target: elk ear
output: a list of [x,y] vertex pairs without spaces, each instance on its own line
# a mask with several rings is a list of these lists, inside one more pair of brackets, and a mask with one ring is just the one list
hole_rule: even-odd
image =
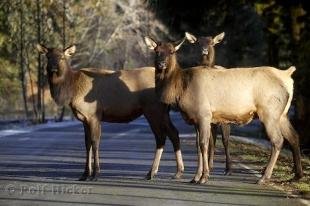
[[195,43],[197,40],[197,38],[193,35],[187,32],[185,32],[185,36],[187,40],[191,43]]
[[36,47],[38,51],[42,54],[46,54],[48,51],[47,47],[43,46],[45,45],[37,44]]
[[225,33],[223,32],[219,34],[213,38],[213,41],[214,45],[220,43],[223,39],[225,35]]
[[181,42],[176,44],[174,47],[175,51],[178,51],[183,43],[184,43],[186,39],[185,36]]
[[65,56],[71,57],[69,56],[71,56],[75,53],[76,49],[76,46],[74,45],[72,45],[70,46],[65,49],[64,48],[64,52]]
[[144,37],[144,40],[149,49],[153,50],[157,47],[157,43],[151,38],[149,37]]

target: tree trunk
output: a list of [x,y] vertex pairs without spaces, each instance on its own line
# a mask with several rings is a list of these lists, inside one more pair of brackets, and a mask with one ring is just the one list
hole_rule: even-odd
[[[42,67],[41,56],[42,55],[38,54],[38,58],[37,77],[37,89],[38,87],[37,96],[37,103],[38,117],[37,121],[41,123],[44,122],[43,112],[42,109],[42,99],[45,97],[42,97],[43,87],[43,80],[42,75],[43,77]],[[39,0],[36,1],[37,12],[37,16],[36,20],[37,26],[37,42],[40,43],[41,43],[41,1]]]
[[305,97],[301,95],[297,95],[296,100],[296,113],[294,119],[294,125],[297,131],[300,136],[300,142],[302,150],[305,153],[310,154],[310,138],[308,138],[310,133],[310,107],[308,106],[310,103],[310,99]]
[[268,36],[268,59],[269,65],[276,67],[280,66],[279,65],[279,49],[276,43],[274,42],[276,42],[278,38],[275,34],[271,34],[271,32]]
[[29,61],[29,54],[27,48],[26,50],[26,67],[29,79],[31,91],[31,96],[33,112],[33,115],[36,121],[38,120],[38,115],[35,102],[34,88],[33,81],[31,74],[30,66]]
[[27,88],[25,72],[24,65],[24,55],[23,57],[24,51],[24,32],[23,28],[24,24],[23,6],[23,2],[24,1],[20,0],[20,78],[21,82],[22,94],[25,114],[27,121],[29,117],[27,101]]
[[[66,8],[66,0],[63,0],[63,16],[61,17],[63,17],[62,21],[63,19],[63,24],[62,37],[63,43],[62,41],[63,45],[62,44],[64,50],[66,47],[66,37],[65,28]],[[57,121],[59,122],[63,121],[63,119],[65,111],[65,106],[61,106],[59,115]]]

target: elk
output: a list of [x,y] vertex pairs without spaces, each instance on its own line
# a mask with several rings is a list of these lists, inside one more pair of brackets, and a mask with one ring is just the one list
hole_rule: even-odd
[[[65,104],[69,105],[76,118],[83,123],[85,135],[86,157],[86,163],[84,172],[79,180],[83,181],[88,180],[96,180],[100,173],[99,154],[99,146],[101,135],[101,121],[109,122],[122,123],[130,122],[143,114],[146,118],[156,139],[156,151],[152,166],[146,177],[148,179],[152,179],[157,173],[166,138],[167,135],[173,144],[177,165],[177,171],[174,178],[179,178],[183,175],[184,167],[180,147],[180,142],[178,132],[172,123],[169,117],[169,110],[167,106],[159,102],[155,93],[155,68],[149,67],[117,71],[102,69],[98,69],[86,68],[75,71],[70,67],[69,60],[71,56],[75,53],[76,47],[73,45],[63,50],[52,48],[48,48],[38,43],[37,48],[39,52],[46,55],[47,59],[47,65],[46,67],[51,96],[57,104],[61,105]],[[94,161],[94,165],[92,167],[92,161]]]
[[[204,36],[196,38],[193,34],[186,32],[185,37],[189,42],[193,44],[197,42],[201,50],[201,60],[200,64],[204,66],[206,69],[210,69],[221,68],[221,67],[215,65],[215,51],[214,46],[222,41],[225,35],[225,33],[223,32],[219,34],[214,37],[208,36]],[[230,125],[226,124],[220,124],[222,135],[222,140],[224,147],[226,159],[226,162],[225,175],[231,175],[231,160],[229,151],[228,142],[230,134]],[[210,139],[209,150],[209,164],[210,170],[213,166],[213,163],[215,147],[216,139],[216,133],[218,125],[214,124],[211,124],[211,130],[212,138]]]
[[201,54],[202,54],[201,58],[201,62],[200,64],[204,66],[209,68],[213,68],[215,65],[215,51],[214,46],[222,41],[225,35],[225,33],[223,32],[219,34],[214,37],[208,36],[207,37],[203,36],[198,38],[197,39],[194,35],[187,32],[185,34],[186,39],[191,43],[193,44],[197,42],[201,49]]
[[226,124],[230,123],[241,124],[247,124],[257,115],[260,120],[265,126],[271,145],[271,156],[262,176],[257,183],[262,184],[271,179],[272,172],[280,152],[284,139],[288,141],[292,148],[296,181],[303,176],[298,135],[292,126],[288,118],[287,113],[291,103],[293,94],[293,80],[291,76],[295,69],[293,66],[286,70],[281,70],[271,67],[237,68],[229,70],[221,69],[206,69],[202,66],[194,67],[182,70],[177,61],[176,52],[185,40],[178,44],[157,42],[149,37],[145,37],[145,43],[150,49],[155,51],[155,85],[157,94],[161,102],[167,105],[176,105],[187,123],[192,124],[197,128],[196,143],[198,153],[198,165],[196,173],[191,182],[202,184],[207,182],[209,176],[208,155],[208,146],[211,132],[210,127],[211,123],[217,124],[219,123]]

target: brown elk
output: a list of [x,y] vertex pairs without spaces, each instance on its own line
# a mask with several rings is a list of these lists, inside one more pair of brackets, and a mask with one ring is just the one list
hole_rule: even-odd
[[[72,46],[63,50],[51,48],[38,44],[37,49],[47,57],[47,72],[51,95],[55,102],[60,105],[67,104],[71,107],[72,111],[77,119],[83,123],[85,135],[86,157],[87,155],[84,173],[79,180],[96,180],[100,172],[99,157],[99,146],[101,134],[101,121],[118,123],[131,121],[142,115],[145,116],[155,136],[156,142],[156,150],[154,160],[151,168],[147,175],[147,179],[151,179],[157,173],[166,138],[166,135],[171,139],[174,149],[177,163],[177,172],[174,177],[179,178],[183,174],[184,168],[180,147],[178,132],[170,120],[168,107],[158,101],[155,92],[155,69],[151,67],[117,71],[118,72],[102,69],[83,69],[76,71],[72,70],[68,62],[69,57],[75,53],[76,47]],[[92,155],[94,159],[94,166],[92,166]]]
[[225,35],[225,33],[223,32],[219,34],[214,37],[208,36],[204,36],[196,38],[194,35],[187,32],[185,34],[186,39],[191,43],[198,43],[201,49],[201,65],[211,68],[215,66],[215,51],[214,46],[222,41]]
[[247,124],[257,115],[265,126],[269,138],[271,142],[271,155],[268,163],[263,175],[258,182],[260,184],[265,182],[271,178],[272,172],[280,152],[284,139],[288,141],[292,148],[295,172],[294,180],[303,177],[299,144],[299,138],[288,119],[287,113],[290,106],[293,94],[293,79],[290,77],[295,70],[295,66],[283,71],[272,67],[238,68],[228,70],[222,69],[206,69],[202,66],[182,70],[177,61],[176,52],[184,41],[176,45],[172,43],[158,43],[149,37],[145,37],[145,41],[148,47],[155,51],[155,85],[160,101],[168,105],[177,105],[180,110],[183,117],[189,124],[194,124],[198,131],[197,139],[198,163],[197,170],[192,182],[205,183],[208,179],[209,175],[208,156],[208,147],[210,136],[210,123],[225,123]]
[[[197,38],[192,34],[191,34],[187,32],[186,31],[185,36],[188,41],[193,44],[197,42],[201,50],[201,63],[199,63],[207,69],[223,68],[215,65],[215,50],[214,48],[216,44],[220,43],[223,39],[225,35],[225,33],[223,32],[219,34],[214,37],[208,36],[202,36]],[[231,173],[231,160],[229,151],[228,142],[230,134],[230,125],[226,124],[220,124],[222,135],[222,140],[224,147],[226,159],[226,162],[225,175],[230,175]],[[211,130],[212,138],[210,139],[209,150],[209,164],[210,170],[213,166],[213,163],[215,147],[216,139],[216,133],[218,125],[214,124],[211,124]]]

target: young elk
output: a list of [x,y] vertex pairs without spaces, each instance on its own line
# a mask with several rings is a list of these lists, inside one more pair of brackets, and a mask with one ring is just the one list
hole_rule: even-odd
[[[51,95],[57,104],[68,104],[71,108],[76,118],[84,124],[86,152],[87,157],[84,172],[80,180],[96,180],[100,170],[99,159],[99,146],[101,134],[101,121],[112,122],[129,122],[144,114],[155,136],[156,142],[156,151],[152,167],[146,177],[150,180],[157,173],[166,138],[167,134],[173,143],[177,164],[177,172],[175,176],[177,179],[183,174],[184,168],[180,147],[178,132],[170,120],[168,107],[158,101],[155,92],[155,80],[154,82],[155,70],[153,67],[148,67],[136,69],[124,70],[116,72],[110,70],[98,69],[82,69],[78,71],[73,71],[68,62],[69,57],[75,53],[76,47],[74,46],[69,47],[64,50],[48,48],[42,45],[37,45],[37,49],[47,57],[47,72]],[[92,166],[92,155],[94,159],[94,166]]]
[[[204,36],[196,38],[193,34],[187,33],[186,31],[185,36],[188,41],[193,44],[197,42],[201,50],[201,65],[202,65],[207,69],[215,69],[220,68],[215,66],[215,51],[214,46],[222,41],[225,35],[225,33],[223,32],[215,36],[214,38],[210,36],[204,37]],[[222,140],[224,147],[226,158],[226,162],[225,175],[230,175],[231,173],[231,159],[229,151],[228,142],[230,134],[230,125],[226,124],[220,124],[222,135]],[[212,168],[213,164],[214,155],[216,139],[216,133],[218,125],[214,124],[211,124],[211,132],[212,136],[209,146],[210,151],[209,152],[209,165],[210,169]]]
[[158,43],[146,36],[145,41],[148,47],[155,51],[155,85],[160,101],[168,105],[177,105],[179,108],[184,119],[190,124],[194,124],[198,131],[197,140],[198,162],[198,168],[192,182],[205,183],[209,177],[208,154],[208,147],[210,136],[210,124],[227,123],[248,124],[256,114],[264,124],[272,146],[271,152],[271,156],[263,175],[257,183],[263,183],[271,178],[272,172],[280,152],[284,139],[288,141],[292,147],[295,171],[295,179],[300,179],[303,175],[299,144],[299,138],[289,121],[287,113],[290,106],[293,94],[293,80],[291,76],[296,67],[291,67],[287,70],[283,71],[272,67],[238,68],[229,70],[221,69],[206,69],[202,66],[182,70],[177,62],[176,52],[184,41],[179,44],[175,45],[171,43]]
[[205,37],[203,36],[198,38],[198,39],[193,35],[187,32],[185,34],[186,39],[191,43],[196,43],[197,41],[201,49],[201,54],[202,56],[201,61],[201,65],[211,68],[215,66],[215,51],[214,46],[222,41],[225,35],[224,31],[213,38],[210,36]]

